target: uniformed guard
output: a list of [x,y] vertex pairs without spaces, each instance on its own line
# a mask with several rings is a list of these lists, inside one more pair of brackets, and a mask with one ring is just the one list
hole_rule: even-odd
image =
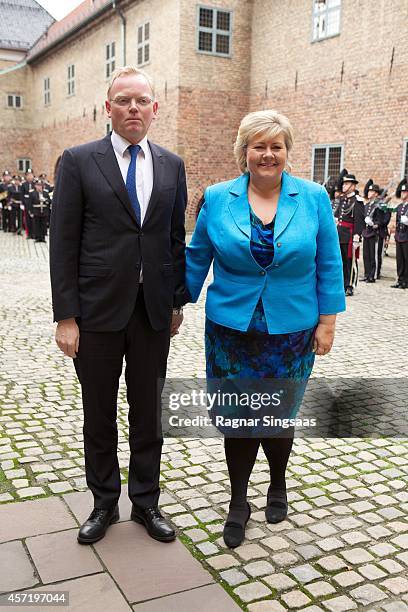
[[54,186],[50,184],[47,178],[47,174],[42,172],[39,176],[39,178],[43,184],[43,192],[49,204],[48,216],[47,221],[47,229],[49,226],[49,224],[51,213],[52,197]]
[[369,179],[364,188],[364,195],[367,201],[364,206],[365,224],[362,231],[363,241],[364,280],[368,283],[375,283],[377,271],[378,241],[378,232],[381,215],[380,206],[380,198],[381,190],[379,186]]
[[407,178],[403,178],[400,182],[396,190],[396,197],[402,200],[401,201],[396,210],[396,229],[395,233],[396,249],[397,271],[397,282],[390,287],[396,288],[407,289],[408,287],[408,182]]
[[17,233],[22,230],[19,226],[22,201],[22,187],[21,189],[22,178],[18,175],[14,175],[9,190],[9,194],[10,198],[9,201],[10,205],[9,232]]
[[392,213],[388,205],[390,198],[387,194],[387,190],[386,187],[380,195],[380,197],[378,227],[377,257],[376,279],[380,279],[381,275],[382,263],[385,251],[386,242],[389,237],[389,233],[388,226],[390,222]]
[[352,296],[358,281],[358,269],[359,247],[361,240],[362,231],[365,225],[364,218],[364,202],[362,198],[356,194],[356,185],[358,184],[355,175],[348,173],[343,173],[342,188],[342,193],[339,204],[335,213],[343,265],[343,275],[345,292],[347,296]]
[[33,217],[29,214],[28,210],[30,193],[34,192],[35,189],[33,184],[34,176],[33,170],[30,167],[25,173],[25,180],[22,185],[23,201],[24,210],[23,214],[26,233],[27,238],[33,239],[34,237]]
[[34,228],[34,236],[36,242],[45,242],[45,238],[47,230],[47,224],[49,204],[48,196],[45,196],[43,183],[38,179],[34,179],[34,191],[30,192],[29,203],[29,211],[33,214]]
[[2,228],[4,232],[9,232],[10,211],[11,207],[10,202],[10,196],[9,191],[11,183],[11,176],[9,170],[4,170],[2,177],[2,181],[0,184],[0,198],[1,216]]

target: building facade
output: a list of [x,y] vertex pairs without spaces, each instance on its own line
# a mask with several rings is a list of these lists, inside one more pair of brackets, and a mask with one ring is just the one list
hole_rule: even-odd
[[[370,177],[382,185],[398,182],[408,171],[408,86],[407,82],[408,48],[404,40],[408,11],[407,0],[358,0],[204,0],[87,0],[61,21],[50,24],[22,58],[5,60],[0,39],[0,98],[5,108],[0,119],[2,138],[0,165],[14,171],[29,163],[37,173],[45,171],[52,177],[56,160],[64,148],[104,136],[110,128],[103,105],[111,71],[124,63],[140,66],[154,77],[160,113],[151,131],[152,139],[182,156],[186,162],[190,197],[188,217],[193,224],[196,204],[206,185],[237,175],[232,149],[240,119],[251,110],[274,108],[288,115],[295,129],[295,145],[292,157],[293,173],[320,182],[336,175],[344,165],[364,183]],[[34,0],[8,0],[24,9],[25,3],[36,4]],[[19,108],[15,96],[21,96]]]

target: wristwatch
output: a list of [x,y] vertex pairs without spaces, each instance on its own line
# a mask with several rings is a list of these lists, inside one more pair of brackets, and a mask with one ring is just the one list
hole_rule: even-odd
[[183,307],[181,306],[179,307],[174,307],[172,310],[173,315],[179,315],[183,313]]

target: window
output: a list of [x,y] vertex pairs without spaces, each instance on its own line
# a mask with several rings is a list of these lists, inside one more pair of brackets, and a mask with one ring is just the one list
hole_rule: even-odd
[[312,180],[321,184],[325,183],[330,178],[337,178],[340,173],[343,163],[343,145],[316,145],[313,147],[312,168]]
[[68,66],[67,82],[68,92],[68,96],[74,95],[75,93],[75,65],[73,64]]
[[7,106],[11,108],[21,108],[22,106],[22,98],[20,95],[16,94],[8,94],[7,97]]
[[313,0],[313,41],[317,41],[323,39],[340,34],[340,18],[341,0]]
[[401,170],[401,178],[408,178],[408,138],[404,140],[403,149],[402,169]]
[[44,105],[49,105],[51,102],[50,81],[50,78],[48,77],[44,79]]
[[138,27],[138,37],[137,60],[137,65],[140,66],[149,62],[150,58],[150,24],[151,23],[147,22]]
[[17,160],[17,164],[18,170],[19,172],[24,173],[28,171],[32,166],[32,164],[31,159],[27,158],[22,158]]
[[228,11],[204,7],[198,7],[198,26],[197,31],[198,35],[197,46],[197,50],[201,53],[212,54],[227,57],[231,55],[232,15],[231,11]]
[[115,42],[112,42],[108,44],[107,43],[105,51],[106,57],[106,78],[110,78],[115,69]]

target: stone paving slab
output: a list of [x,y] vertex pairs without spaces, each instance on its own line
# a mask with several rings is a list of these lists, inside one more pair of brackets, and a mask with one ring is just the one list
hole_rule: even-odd
[[27,537],[71,528],[76,526],[75,522],[62,500],[57,497],[52,497],[45,499],[21,502],[15,503],[11,505],[0,505],[0,542],[4,542]]
[[22,589],[35,585],[38,581],[25,549],[22,542],[18,541],[6,542],[0,545],[0,593],[5,592]]
[[108,531],[104,539],[94,545],[97,553],[106,567],[129,601],[134,603],[151,598],[153,593],[157,597],[163,596],[214,583],[211,575],[202,568],[201,564],[192,557],[187,549],[178,540],[167,543],[158,542],[150,538],[143,527],[130,521],[125,523],[113,525]]
[[[69,607],[57,608],[63,610],[69,610],[69,612],[96,612],[102,610],[109,612],[130,612],[132,609],[110,576],[106,572],[94,575],[57,583],[54,587],[40,587],[29,590],[36,593],[58,591],[69,591]],[[25,609],[39,610],[39,607],[27,606]],[[54,608],[44,607],[41,609],[44,611]]]
[[46,584],[77,577],[102,572],[104,569],[91,546],[79,546],[77,540],[77,529],[48,534],[33,537],[26,539],[26,545],[42,582]]
[[197,588],[184,592],[169,596],[147,602],[134,605],[133,609],[137,612],[190,612],[195,609],[198,612],[233,612],[242,609],[234,601],[219,585],[214,584]]

